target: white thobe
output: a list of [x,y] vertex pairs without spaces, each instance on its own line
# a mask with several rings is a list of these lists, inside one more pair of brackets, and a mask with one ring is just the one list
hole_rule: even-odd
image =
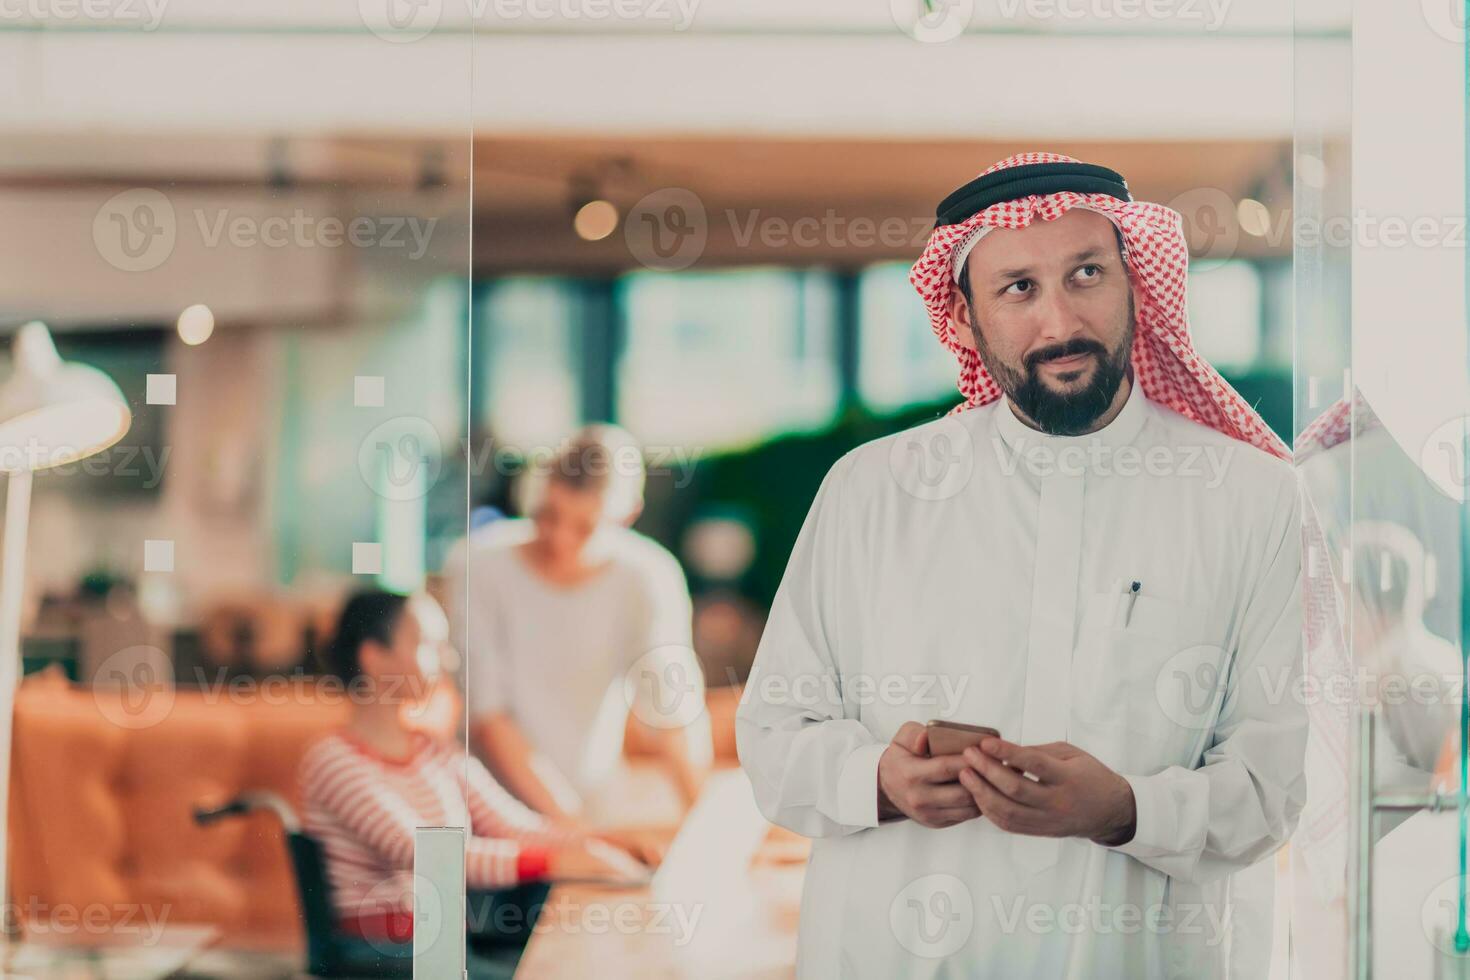
[[[1303,804],[1306,719],[1301,690],[1300,503],[1292,466],[1150,401],[1135,385],[1119,414],[1098,432],[1079,437],[1050,437],[1019,422],[1007,399],[864,445],[836,462],[817,493],[779,588],[737,718],[738,750],[762,810],[771,821],[814,839],[801,909],[798,974],[810,978],[1227,976],[1246,951],[1232,948],[1229,876],[1269,855],[1288,838]],[[936,718],[988,725],[1023,745],[1068,740],[1127,778],[1136,801],[1136,833],[1121,847],[1010,835],[981,818],[940,830],[877,818],[877,762],[900,725]]]

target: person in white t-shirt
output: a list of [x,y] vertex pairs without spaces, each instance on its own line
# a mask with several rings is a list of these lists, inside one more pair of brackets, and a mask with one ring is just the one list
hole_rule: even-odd
[[681,567],[666,549],[628,527],[641,512],[644,474],[641,450],[627,432],[600,424],[580,430],[552,460],[532,468],[519,489],[525,520],[502,520],[476,530],[449,555],[445,568],[457,645],[465,653],[467,704],[472,739],[499,780],[531,808],[558,822],[581,823],[604,815],[597,800],[621,765],[624,732],[630,709],[658,751],[684,805],[693,801],[709,763],[710,739],[702,673],[692,647],[691,601]]

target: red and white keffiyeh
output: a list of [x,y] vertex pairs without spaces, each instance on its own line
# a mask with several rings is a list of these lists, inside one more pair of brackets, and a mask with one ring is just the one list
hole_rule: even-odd
[[[1164,205],[1138,201],[1126,202],[1110,195],[1065,191],[1041,196],[1031,196],[994,204],[961,222],[936,228],[910,273],[910,281],[923,299],[936,335],[957,356],[961,368],[958,387],[965,400],[956,412],[991,403],[1003,393],[975,352],[962,346],[950,315],[951,291],[958,288],[951,275],[955,253],[979,227],[1015,229],[1026,227],[1035,219],[1053,220],[1077,206],[1105,214],[1121,232],[1125,247],[1125,260],[1145,299],[1136,311],[1137,329],[1132,355],[1134,376],[1147,397],[1187,417],[1286,460],[1291,458],[1289,448],[1231,386],[1192,347],[1187,323],[1185,291],[1189,257],[1180,214]],[[1037,152],[1014,155],[993,165],[980,176],[1021,165],[1045,163],[1079,163],[1073,158],[1053,153]]]

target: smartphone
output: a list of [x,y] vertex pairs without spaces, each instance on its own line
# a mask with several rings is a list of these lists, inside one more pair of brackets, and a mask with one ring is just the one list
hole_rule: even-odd
[[971,725],[941,720],[930,720],[926,726],[926,730],[930,757],[961,753],[966,748],[973,745],[977,747],[986,736],[1000,737],[1000,731],[991,727]]

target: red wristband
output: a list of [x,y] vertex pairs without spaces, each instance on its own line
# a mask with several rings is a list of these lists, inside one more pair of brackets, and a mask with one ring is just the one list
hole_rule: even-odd
[[550,864],[550,850],[542,847],[523,847],[518,854],[516,865],[517,881],[529,881],[543,879],[548,876]]

